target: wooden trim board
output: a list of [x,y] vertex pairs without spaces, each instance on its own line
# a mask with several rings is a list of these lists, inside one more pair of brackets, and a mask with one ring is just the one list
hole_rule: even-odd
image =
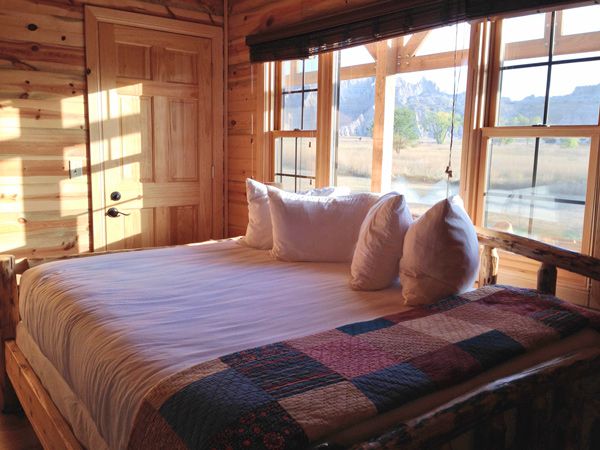
[[8,376],[16,392],[23,409],[44,449],[49,450],[78,450],[84,449],[74,435],[70,427],[57,408],[39,379],[18,347],[14,340],[5,342],[4,351]]

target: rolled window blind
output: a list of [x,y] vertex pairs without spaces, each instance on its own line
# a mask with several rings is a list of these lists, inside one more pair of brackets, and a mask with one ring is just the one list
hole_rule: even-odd
[[573,3],[586,4],[580,1],[552,0],[399,0],[392,1],[388,0],[371,4],[342,13],[304,22],[278,30],[260,33],[247,36],[246,43],[250,48],[250,57],[252,62],[261,62],[302,58],[323,52],[355,46],[464,21],[503,14],[552,8]]

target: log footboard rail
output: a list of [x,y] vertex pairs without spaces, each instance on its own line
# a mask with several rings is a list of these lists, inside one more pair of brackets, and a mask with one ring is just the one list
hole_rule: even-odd
[[[22,407],[45,448],[68,449],[82,449],[67,423],[59,413],[41,382],[15,343],[16,329],[19,319],[19,294],[18,277],[30,268],[43,263],[63,259],[90,257],[102,254],[136,251],[145,249],[109,251],[43,259],[24,259],[18,262],[13,255],[0,255],[0,336],[2,347],[0,354],[0,406],[3,412],[13,412]],[[436,429],[435,433],[426,433],[414,441],[420,444],[438,444],[447,438],[455,435],[454,431],[471,425],[481,409],[487,406],[486,417],[506,408],[506,402],[499,400],[506,392],[509,399],[522,398],[526,389],[536,386],[552,390],[552,384],[547,380],[574,380],[587,375],[597,380],[600,367],[600,350],[593,352],[583,349],[574,354],[550,361],[523,374],[519,374],[509,380],[499,380],[448,404],[442,406],[431,413],[404,424],[393,431],[367,443],[359,444],[356,449],[393,448],[401,442],[407,443],[423,430]],[[496,284],[499,264],[498,248],[541,262],[541,266],[538,272],[537,287],[540,292],[555,295],[557,267],[600,281],[600,259],[578,253],[508,233],[476,227],[479,242],[482,246],[479,286]],[[600,386],[595,386],[595,393],[600,392]],[[405,448],[417,448],[409,443]],[[490,398],[497,400],[490,405]],[[479,405],[473,411],[472,405]],[[324,444],[325,448],[335,447]]]

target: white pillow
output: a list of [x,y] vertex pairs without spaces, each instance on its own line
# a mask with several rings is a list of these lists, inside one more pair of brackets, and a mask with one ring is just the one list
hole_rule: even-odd
[[248,178],[246,181],[246,190],[248,206],[248,223],[244,239],[244,243],[251,247],[259,249],[268,249],[272,248],[272,227],[270,215],[267,186],[264,184]]
[[455,196],[449,199],[438,202],[410,226],[405,238],[402,258],[400,262],[400,280],[405,301],[407,305],[416,305],[433,303],[451,295],[461,293],[471,288],[478,275],[479,263],[479,246],[476,232],[472,223],[464,208],[461,197]]
[[350,286],[356,290],[376,290],[385,288],[391,285],[398,276],[399,259],[402,257],[404,238],[413,220],[404,196],[395,192],[391,192],[381,197],[368,213],[362,224],[352,260]]
[[360,227],[368,211],[378,199],[377,195],[366,193],[335,197],[316,197],[287,193],[268,187],[273,231],[273,246],[272,253],[275,258],[286,261],[350,262],[352,258]]
[[[248,206],[248,223],[245,236],[243,242],[248,246],[259,249],[271,249],[273,245],[271,220],[268,197],[267,186],[264,184],[249,178],[246,178],[246,190]],[[324,187],[326,188],[313,189],[303,192],[302,195],[315,196],[327,196],[346,195],[350,193],[350,189],[345,187]]]

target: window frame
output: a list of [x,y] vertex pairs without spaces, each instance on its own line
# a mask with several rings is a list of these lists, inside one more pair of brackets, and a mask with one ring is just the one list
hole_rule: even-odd
[[[472,84],[471,108],[477,111],[477,115],[470,117],[473,136],[467,144],[463,139],[463,145],[471,145],[464,154],[471,166],[466,178],[465,192],[470,201],[466,202],[468,211],[476,225],[484,227],[485,205],[485,198],[488,176],[489,140],[496,138],[511,138],[578,137],[590,139],[590,151],[589,155],[581,253],[598,257],[600,253],[600,164],[600,122],[595,125],[572,125],[512,126],[498,125],[502,52],[502,17],[496,17],[480,24],[481,33],[478,37],[482,51],[488,53],[488,57],[480,59],[477,66],[471,67],[473,61],[469,60],[470,80]],[[559,271],[557,294],[582,305],[600,308],[600,283],[568,272]],[[539,264],[513,254],[503,252],[502,261],[504,278],[500,282],[535,287],[535,277]],[[546,80],[546,93],[545,106],[548,102],[548,80]],[[552,11],[546,13],[548,18]],[[479,84],[478,89],[473,86]]]

